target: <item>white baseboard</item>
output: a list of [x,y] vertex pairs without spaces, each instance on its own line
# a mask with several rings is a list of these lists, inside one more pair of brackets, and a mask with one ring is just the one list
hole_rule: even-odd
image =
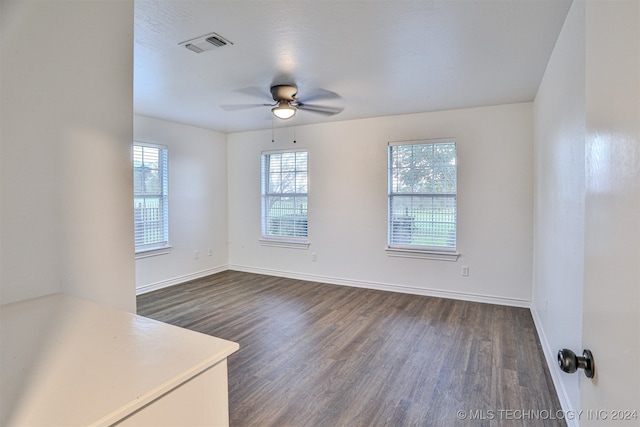
[[283,277],[300,280],[378,290],[444,298],[501,305],[526,308],[530,308],[530,300],[491,296],[452,291],[446,291],[433,289],[359,280],[339,278],[320,275],[315,275],[231,264],[217,267],[141,286],[136,289],[136,294],[139,295],[217,273],[228,270],[232,270],[265,275]]
[[160,289],[179,284],[196,279],[197,279],[221,272],[229,269],[227,265],[216,267],[209,269],[200,271],[153,283],[141,286],[136,288],[136,295],[139,295]]
[[561,379],[561,374],[558,368],[557,359],[557,349],[551,348],[544,330],[542,326],[542,321],[536,308],[532,305],[530,309],[543,351],[556,391],[568,427],[579,427],[579,417],[573,417],[568,415],[578,414],[578,409],[572,407],[567,391]]
[[473,294],[453,291],[447,291],[375,282],[308,274],[245,266],[240,265],[231,264],[227,267],[231,270],[289,278],[300,280],[371,289],[411,294],[477,302],[518,307],[529,308],[531,304],[529,300]]

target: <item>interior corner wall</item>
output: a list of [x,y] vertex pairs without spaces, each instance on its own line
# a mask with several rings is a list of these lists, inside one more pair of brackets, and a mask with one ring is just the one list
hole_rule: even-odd
[[63,292],[129,311],[135,311],[135,288],[134,284],[131,143],[133,125],[133,0],[123,0],[115,2],[41,1],[3,1],[0,6],[1,56],[0,111],[1,127],[1,259],[0,296],[3,304],[57,292]]
[[[533,121],[532,103],[515,104],[376,118],[274,129],[274,143],[271,130],[233,133],[228,136],[229,222],[229,267],[233,269],[340,284],[529,307],[532,275],[533,173],[532,149]],[[438,138],[453,137],[457,140],[458,170],[458,249],[461,255],[457,262],[391,257],[386,254],[387,235],[387,145],[390,141]],[[305,148],[309,151],[309,250],[262,246],[259,241],[261,233],[260,159],[262,150]],[[461,266],[469,266],[469,277],[461,276]]]
[[585,180],[585,15],[584,1],[574,1],[569,12],[551,57],[534,103],[534,156],[535,160],[534,221],[534,265],[532,313],[563,409],[570,411],[580,409],[579,379],[578,375],[565,375],[556,370],[556,352],[562,348],[580,349],[582,338],[582,303],[584,272]]
[[[134,137],[136,141],[165,145],[168,149],[169,241],[172,248],[169,254],[136,259],[136,290],[140,293],[164,287],[211,274],[227,268],[227,153],[226,149],[227,135],[214,131],[137,115],[134,118]],[[198,250],[198,259],[194,256]]]

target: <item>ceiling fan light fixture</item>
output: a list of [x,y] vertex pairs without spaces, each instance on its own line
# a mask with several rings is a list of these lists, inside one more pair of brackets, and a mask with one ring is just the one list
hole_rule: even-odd
[[296,113],[296,108],[290,105],[289,101],[279,101],[277,106],[272,108],[272,112],[274,115],[276,117],[284,120],[292,118]]

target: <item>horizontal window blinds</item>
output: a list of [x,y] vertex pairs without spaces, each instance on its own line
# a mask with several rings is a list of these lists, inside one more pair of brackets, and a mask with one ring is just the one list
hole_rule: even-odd
[[145,145],[133,145],[134,185],[134,235],[136,252],[168,245],[168,188],[167,165],[167,149],[161,146]]
[[306,151],[292,151],[288,152],[280,152],[262,153],[262,237],[267,238],[276,238],[280,239],[306,241],[308,236],[308,217],[307,213],[308,195],[308,155]]
[[453,140],[443,142],[389,143],[388,239],[390,247],[443,250],[456,250],[457,192],[457,173],[456,144]]

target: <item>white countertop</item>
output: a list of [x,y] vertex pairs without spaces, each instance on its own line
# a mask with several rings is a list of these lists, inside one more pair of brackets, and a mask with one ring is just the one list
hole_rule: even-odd
[[239,344],[128,313],[107,308],[63,294],[56,294],[1,306],[0,329],[1,373],[0,380],[0,425],[74,426],[109,425],[131,413],[191,378],[223,360],[239,348]]

